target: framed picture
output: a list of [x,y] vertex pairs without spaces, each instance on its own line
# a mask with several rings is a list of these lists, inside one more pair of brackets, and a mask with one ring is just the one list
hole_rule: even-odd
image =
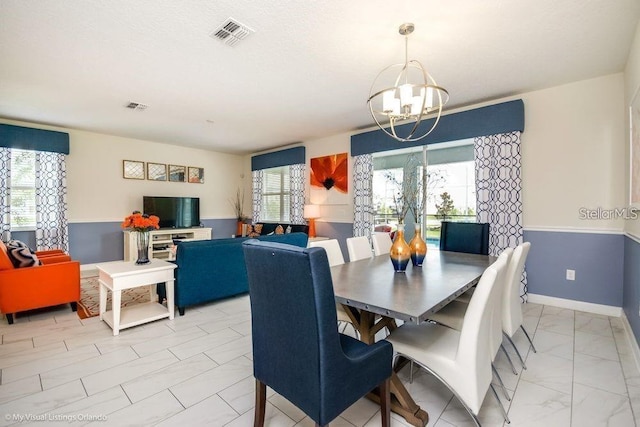
[[312,158],[310,162],[310,204],[329,205],[344,205],[349,203],[348,186],[348,153],[341,153],[327,156]]
[[186,182],[186,168],[185,166],[173,165],[169,165],[169,181],[172,182]]
[[640,86],[633,97],[629,108],[630,118],[630,200],[629,202],[632,207],[640,207]]
[[140,161],[123,160],[123,178],[128,179],[134,179],[145,180],[145,163]]
[[147,179],[155,181],[167,181],[167,169],[166,164],[151,163],[149,161],[147,164]]
[[188,167],[188,182],[191,183],[204,183],[204,169],[199,167]]

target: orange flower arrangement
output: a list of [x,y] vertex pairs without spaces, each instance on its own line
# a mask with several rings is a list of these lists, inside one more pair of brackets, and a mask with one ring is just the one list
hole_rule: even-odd
[[121,225],[125,229],[129,229],[140,232],[147,231],[154,229],[159,229],[159,217],[153,215],[143,214],[139,211],[134,211],[133,213],[125,218]]

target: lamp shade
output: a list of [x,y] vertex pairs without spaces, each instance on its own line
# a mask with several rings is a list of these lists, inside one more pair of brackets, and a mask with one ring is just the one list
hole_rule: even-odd
[[310,219],[313,218],[319,218],[320,216],[320,209],[319,205],[310,204],[304,206],[304,218]]

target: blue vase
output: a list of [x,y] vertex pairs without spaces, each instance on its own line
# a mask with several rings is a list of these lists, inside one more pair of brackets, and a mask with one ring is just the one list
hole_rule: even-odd
[[404,238],[404,225],[399,223],[395,237],[395,238],[390,250],[390,258],[396,272],[404,273],[411,258],[411,253],[409,245],[406,242]]

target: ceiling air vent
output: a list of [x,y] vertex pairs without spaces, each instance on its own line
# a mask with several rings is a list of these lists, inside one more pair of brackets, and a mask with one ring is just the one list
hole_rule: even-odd
[[223,24],[210,33],[210,37],[216,39],[229,46],[235,46],[239,41],[244,40],[247,36],[256,31],[245,25],[240,23],[233,18],[228,18]]
[[133,102],[129,102],[125,107],[129,109],[140,111],[143,111],[147,109],[148,107],[148,105],[140,103]]

